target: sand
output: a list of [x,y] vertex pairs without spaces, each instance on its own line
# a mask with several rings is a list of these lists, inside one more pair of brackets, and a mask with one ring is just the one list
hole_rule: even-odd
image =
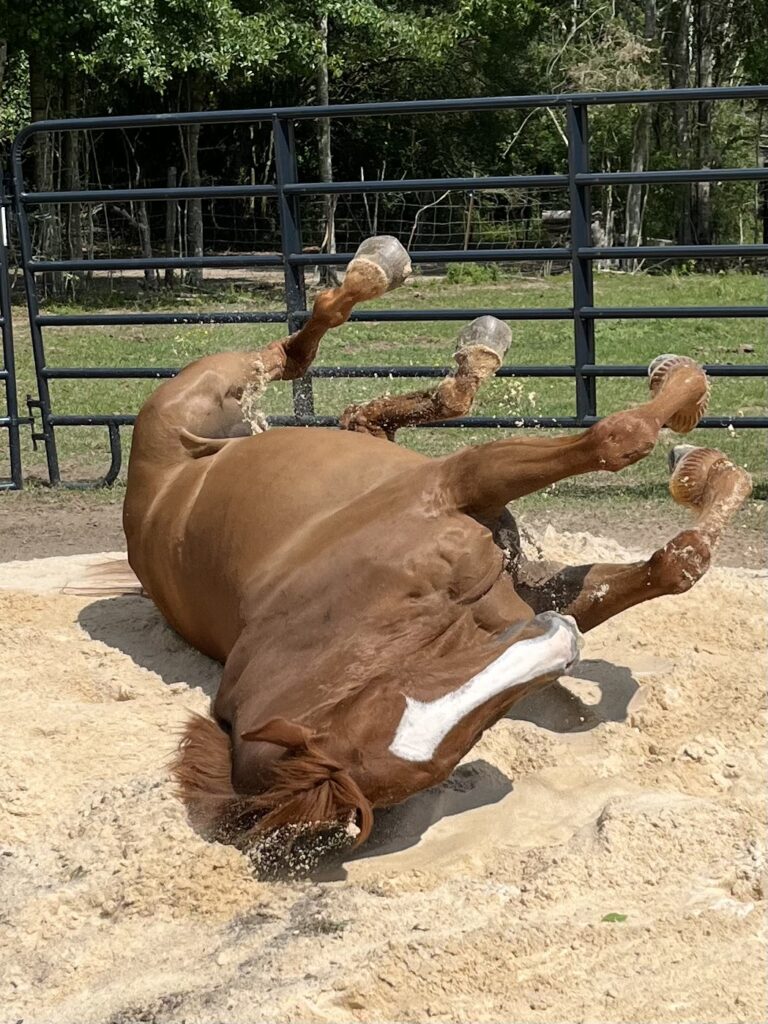
[[[138,596],[106,598],[63,595],[58,590],[101,555],[0,565],[0,1021],[26,1024],[409,1021],[492,1022],[758,1022],[766,1019],[766,954],[764,906],[766,572],[716,568],[688,594],[635,608],[589,634],[578,670],[492,728],[447,784],[379,817],[376,832],[362,855],[308,878],[263,879],[245,854],[198,837],[173,794],[166,763],[186,714],[206,709],[220,670],[165,628],[150,602]],[[571,561],[630,558],[613,542],[548,529],[534,539],[545,555]]]

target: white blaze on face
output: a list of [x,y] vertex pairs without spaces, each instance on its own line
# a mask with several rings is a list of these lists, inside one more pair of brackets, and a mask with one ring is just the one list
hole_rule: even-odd
[[446,735],[470,713],[492,698],[543,676],[563,673],[578,661],[581,635],[573,618],[546,611],[536,617],[535,622],[549,625],[544,635],[512,644],[502,655],[456,690],[432,701],[424,702],[406,696],[406,707],[389,750],[397,757],[412,762],[429,761]]

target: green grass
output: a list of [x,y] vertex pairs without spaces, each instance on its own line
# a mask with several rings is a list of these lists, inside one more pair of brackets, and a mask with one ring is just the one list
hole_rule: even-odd
[[[48,365],[180,366],[203,354],[225,349],[257,347],[281,335],[279,324],[45,329]],[[596,324],[597,363],[646,363],[663,351],[689,355],[703,362],[744,364],[768,362],[768,320],[691,320],[604,321]],[[326,335],[317,362],[328,365],[367,363],[448,365],[460,323],[351,323]],[[596,304],[613,306],[767,304],[768,280],[762,276],[734,272],[720,275],[596,275]],[[381,309],[445,307],[570,306],[570,275],[551,278],[504,277],[497,283],[453,284],[444,279],[418,279],[370,305]],[[574,381],[565,379],[495,379],[484,388],[474,410],[477,415],[574,415]],[[143,381],[52,381],[53,409],[60,414],[135,412],[156,384]],[[655,454],[619,475],[596,475],[557,486],[560,494],[587,498],[596,488],[609,489],[615,499],[666,495],[663,451],[677,440],[670,434]],[[573,329],[570,321],[513,322],[513,346],[506,361],[522,364],[572,363]],[[113,299],[113,308],[218,309],[280,309],[282,292],[274,287],[236,292],[230,286],[226,292],[176,300],[167,297],[130,303]],[[107,467],[106,431],[100,428],[69,428],[58,430],[60,460],[64,477],[98,476]],[[698,430],[691,439],[695,443],[719,448],[752,473],[763,497],[766,492],[765,430]],[[336,380],[315,382],[316,409],[319,414],[336,415],[350,402],[418,387],[420,382],[401,380]],[[714,379],[711,412],[764,416],[768,408],[765,379],[756,378]],[[431,455],[501,436],[497,430],[403,430],[400,441]],[[598,410],[601,415],[644,401],[647,385],[643,379],[598,380]],[[35,390],[28,331],[18,318],[17,341],[20,397]],[[269,413],[291,413],[291,384],[272,384],[263,404]],[[24,444],[26,469],[43,476],[43,452],[32,453]],[[50,305],[45,311],[77,312],[74,307]],[[103,309],[110,302],[102,297],[97,304]],[[127,450],[130,430],[122,431]]]

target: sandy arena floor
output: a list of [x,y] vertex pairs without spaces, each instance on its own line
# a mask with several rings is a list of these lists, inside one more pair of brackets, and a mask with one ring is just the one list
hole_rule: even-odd
[[[150,602],[139,597],[91,598],[61,595],[58,589],[103,555],[0,564],[0,1021],[31,1024],[90,1024],[425,1021],[572,1024],[579,1022],[764,1022],[767,995],[764,905],[766,572],[717,568],[688,594],[633,609],[589,634],[577,676],[558,683],[491,729],[448,783],[385,815],[362,856],[308,880],[258,881],[249,858],[231,848],[204,842],[189,826],[163,767],[188,710],[205,711],[220,667],[189,650],[162,622]],[[537,537],[545,554],[575,562],[630,558],[615,542],[549,530]]]

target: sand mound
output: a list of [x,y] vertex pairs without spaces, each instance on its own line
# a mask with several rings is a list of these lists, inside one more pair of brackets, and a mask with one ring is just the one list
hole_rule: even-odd
[[[166,763],[188,711],[205,711],[221,670],[183,645],[143,597],[73,597],[56,592],[101,555],[0,565],[0,697],[3,728],[0,774],[0,1021],[85,1023],[323,1021],[710,1022],[763,1020],[766,1002],[763,873],[764,793],[765,574],[717,568],[688,594],[636,608],[589,634],[578,674],[515,709],[515,718],[498,722],[446,784],[378,817],[376,833],[362,854],[309,880],[259,881],[246,855],[203,840],[192,831],[168,781]],[[629,553],[589,535],[556,535],[550,530],[531,539],[548,558],[625,560]]]

